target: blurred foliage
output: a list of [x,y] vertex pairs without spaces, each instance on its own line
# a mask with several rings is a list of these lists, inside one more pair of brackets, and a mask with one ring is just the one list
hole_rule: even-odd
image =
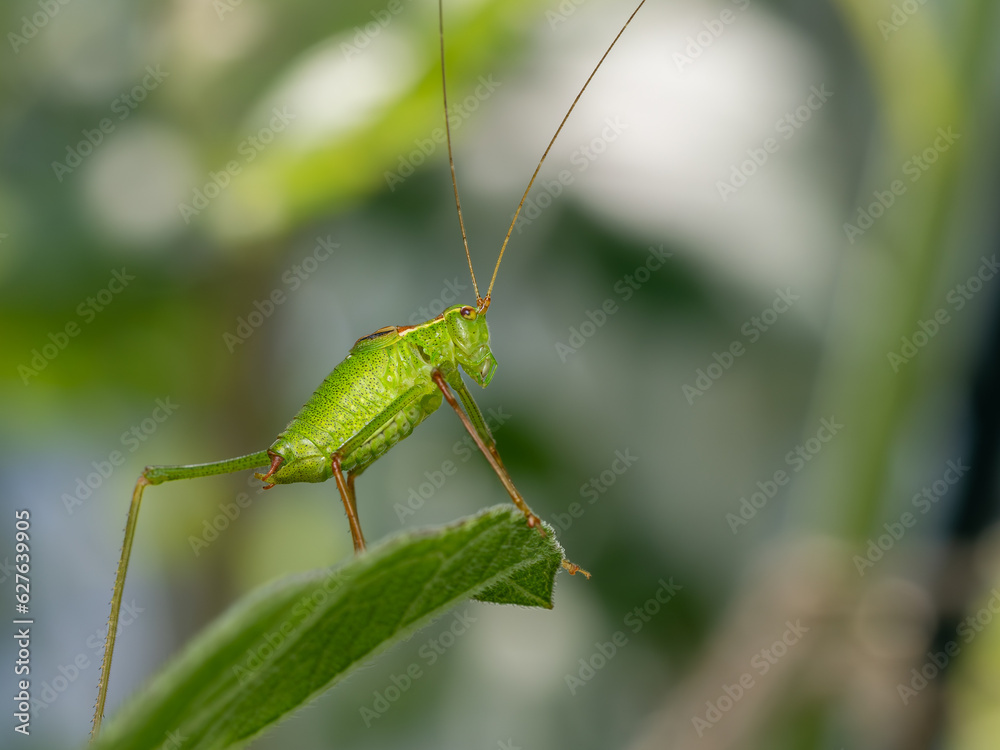
[[[499,417],[496,438],[517,485],[594,581],[563,580],[552,613],[474,609],[478,624],[433,664],[422,653],[436,627],[394,650],[253,747],[615,747],[854,748],[989,747],[999,707],[988,681],[1000,635],[987,626],[918,700],[903,704],[897,690],[962,617],[980,610],[996,582],[994,452],[977,459],[985,488],[953,487],[862,577],[854,561],[954,459],[972,460],[977,415],[968,386],[995,338],[995,281],[958,312],[945,299],[997,250],[998,17],[992,1],[650,2],[610,56],[553,151],[532,194],[540,209],[514,231],[489,311],[498,375],[478,402]],[[6,47],[0,70],[0,397],[4,508],[31,508],[35,532],[37,746],[62,747],[87,735],[100,640],[130,487],[144,464],[215,460],[264,448],[359,336],[450,302],[453,287],[471,301],[445,152],[434,132],[442,126],[436,7],[432,3],[377,0],[342,4],[253,0],[11,2],[0,7]],[[295,485],[264,494],[242,475],[153,488],[144,505],[126,597],[141,611],[122,632],[111,688],[111,711],[189,638],[249,588],[282,574],[337,563],[352,552],[335,487]],[[475,0],[445,5],[449,98],[456,110],[456,169],[478,279],[487,279],[521,190],[572,97],[630,9],[618,3]],[[460,424],[441,414],[358,480],[360,514],[368,539],[472,513],[506,497],[486,465],[462,453]],[[834,92],[728,199],[717,188],[822,84]],[[413,662],[424,671],[419,685],[369,728],[358,711]],[[814,629],[768,676],[748,666],[798,616]],[[691,723],[749,669],[756,686],[701,737]],[[896,372],[886,358],[943,306],[951,320]],[[833,415],[845,428],[798,472],[785,458]],[[574,692],[566,680],[620,629],[629,643]],[[844,232],[898,178],[908,189],[859,238]],[[792,477],[736,530],[727,518],[780,469]],[[903,165],[932,146],[941,127],[961,134],[914,183]],[[736,341],[746,348],[692,403],[684,391]],[[634,631],[628,618],[673,577],[684,589]],[[787,288],[800,298],[752,341],[743,331]],[[108,117],[110,132],[67,174],[68,156]],[[672,256],[626,296],[619,284],[636,277],[655,247]],[[80,654],[89,664],[51,700],[41,695]],[[239,345],[230,340],[278,291],[286,295]],[[226,183],[196,216],[181,209],[215,181]],[[459,471],[425,497],[419,492],[450,459]],[[953,523],[973,506],[983,521],[960,540]],[[581,347],[562,357],[557,346],[586,330]],[[24,371],[48,345],[52,354],[35,376]],[[625,471],[613,470],[618,450],[638,457]],[[157,398],[178,406],[157,422]],[[114,273],[135,277],[117,293]],[[115,450],[124,461],[101,477]],[[608,299],[617,311],[595,323]]]

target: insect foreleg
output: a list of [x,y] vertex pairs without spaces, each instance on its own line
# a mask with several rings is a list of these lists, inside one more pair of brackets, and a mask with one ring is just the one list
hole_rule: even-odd
[[448,403],[453,408],[467,430],[500,479],[515,505],[525,514],[529,527],[537,528],[540,534],[545,535],[540,519],[532,512],[515,486],[500,458],[494,440],[487,427],[481,412],[469,392],[460,381],[454,385],[461,395],[464,404],[471,414],[467,415],[456,400],[450,386],[440,371],[435,370],[432,377]]
[[[535,527],[543,537],[545,532],[538,517],[532,512],[516,488],[499,455],[495,441],[478,406],[458,374],[453,385],[458,393],[465,410],[457,402],[445,377],[437,370],[431,375],[446,400],[452,407],[481,451],[501,480],[516,506],[525,514],[529,527]],[[590,573],[564,558],[560,564],[571,574],[579,572],[590,579]]]
[[102,722],[107,694],[108,682],[126,576],[143,492],[146,486],[179,479],[197,478],[235,472],[267,464],[270,459],[265,451],[236,458],[204,464],[173,466],[151,466],[145,468],[136,483],[127,517],[124,538],[114,586],[106,640],[91,736],[92,741],[97,737]]

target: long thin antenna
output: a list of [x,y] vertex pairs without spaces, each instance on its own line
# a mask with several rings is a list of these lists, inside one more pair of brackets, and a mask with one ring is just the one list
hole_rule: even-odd
[[483,301],[480,297],[477,283],[472,263],[460,202],[453,157],[448,113],[447,92],[445,69],[445,55],[443,17],[443,0],[439,0],[439,32],[441,67],[443,104],[446,131],[447,149],[456,205],[463,243],[477,300],[477,307],[481,306]]
[[607,56],[645,2],[645,0],[641,0],[605,52],[585,82],[573,101],[548,144],[532,175],[514,214],[512,221],[504,239],[485,299],[478,300],[477,304],[481,312],[485,312],[490,306],[492,290],[504,252],[510,238],[520,212],[535,180],[556,139],[582,95]]

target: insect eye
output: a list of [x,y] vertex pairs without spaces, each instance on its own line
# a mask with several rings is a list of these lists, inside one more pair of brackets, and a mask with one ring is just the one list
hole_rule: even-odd
[[461,308],[460,313],[463,318],[470,320],[476,318],[475,309],[469,306],[464,306],[466,307]]

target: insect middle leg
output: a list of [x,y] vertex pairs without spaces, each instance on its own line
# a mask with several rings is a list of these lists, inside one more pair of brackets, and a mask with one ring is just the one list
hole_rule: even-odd
[[335,452],[331,457],[331,462],[334,478],[341,496],[349,522],[355,553],[358,554],[364,550],[366,546],[356,508],[356,499],[354,486],[355,476],[353,472],[348,472],[346,478],[341,468],[341,456]]

